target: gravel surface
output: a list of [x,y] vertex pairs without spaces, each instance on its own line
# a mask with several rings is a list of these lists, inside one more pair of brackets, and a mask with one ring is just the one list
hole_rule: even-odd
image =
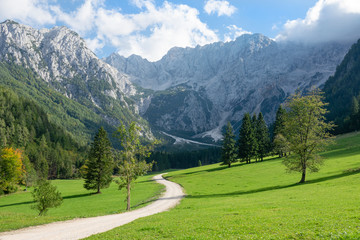
[[162,197],[145,207],[132,211],[124,213],[96,217],[75,219],[67,221],[50,223],[50,224],[43,225],[21,229],[13,231],[0,233],[0,240],[65,240],[80,239],[99,233],[107,231],[135,220],[139,218],[144,217],[168,210],[178,204],[184,196],[184,192],[179,184],[165,180],[161,174],[153,177],[154,180],[159,183],[165,185],[166,190]]

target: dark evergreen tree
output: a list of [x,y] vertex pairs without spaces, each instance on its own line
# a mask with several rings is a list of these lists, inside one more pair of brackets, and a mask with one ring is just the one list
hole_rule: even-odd
[[93,189],[97,190],[97,193],[101,193],[100,189],[107,188],[110,184],[112,180],[112,174],[114,166],[110,142],[107,136],[107,132],[101,127],[95,137],[93,143],[92,141],[91,147],[86,164],[86,170],[84,187],[89,190]]
[[220,165],[227,165],[230,169],[232,163],[237,161],[236,147],[235,144],[236,144],[235,137],[232,126],[230,122],[228,122],[226,127],[226,131],[224,135],[223,145],[222,148],[222,152],[221,156],[222,164]]
[[[280,105],[276,113],[276,118],[274,124],[274,128],[273,137],[272,142],[273,140],[273,145],[274,149],[279,156],[280,157],[281,157],[286,153],[279,150],[284,149],[285,148],[277,146],[275,145],[279,143],[279,141],[275,141],[275,139],[283,138],[284,134],[284,125],[286,113],[286,110]],[[279,135],[280,135],[280,137],[276,137]]]
[[258,115],[256,127],[256,132],[257,146],[258,146],[257,153],[258,157],[262,162],[263,160],[263,159],[269,151],[270,147],[270,141],[268,128],[264,120],[262,113],[260,112]]
[[241,161],[246,161],[246,163],[250,163],[254,153],[255,135],[254,130],[252,126],[252,121],[249,113],[246,113],[243,118],[242,123],[239,134],[238,149],[238,155],[241,159]]
[[275,137],[278,134],[283,134],[284,124],[284,122],[286,111],[282,106],[283,105],[280,105],[276,113],[276,116],[274,126],[274,132],[273,136]]
[[253,131],[254,135],[253,148],[252,153],[252,155],[255,159],[257,163],[258,157],[258,147],[259,149],[257,138],[257,117],[255,113],[254,113],[252,118],[251,121]]

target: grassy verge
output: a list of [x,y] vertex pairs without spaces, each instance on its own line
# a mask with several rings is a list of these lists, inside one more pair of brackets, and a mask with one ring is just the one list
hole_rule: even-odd
[[[109,188],[102,190],[102,194],[93,194],[83,188],[83,180],[55,180],[51,183],[55,185],[61,193],[64,199],[63,204],[58,208],[50,209],[47,216],[38,217],[36,211],[30,208],[32,204],[32,197],[30,192],[32,189],[5,196],[0,197],[0,232],[15,229],[57,221],[86,217],[98,216],[123,212],[126,208],[125,195],[125,190],[119,191],[116,184],[112,183]],[[164,189],[163,185],[157,184],[150,179],[155,175],[148,175],[138,179],[132,191],[132,207],[138,208],[144,206],[149,201],[161,193]]]
[[286,173],[285,168],[281,163],[282,159],[274,158],[268,158],[265,162],[246,165],[237,163],[234,167],[228,168],[217,165],[211,165],[168,173],[168,178],[182,185],[188,196],[173,210],[138,220],[126,225],[107,232],[90,237],[89,239],[255,239],[360,239],[360,134],[355,133],[342,136],[336,139],[337,144],[332,146],[323,155],[326,159],[324,165],[318,173],[309,174],[305,184],[297,184],[301,177],[299,173]]

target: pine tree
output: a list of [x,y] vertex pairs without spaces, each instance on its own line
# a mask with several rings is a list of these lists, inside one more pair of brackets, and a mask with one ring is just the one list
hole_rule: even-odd
[[353,96],[352,99],[351,107],[350,122],[350,126],[349,126],[351,131],[353,131],[359,129],[359,124],[360,126],[359,119],[359,101],[357,97]]
[[270,141],[268,128],[264,120],[262,113],[260,112],[258,115],[256,127],[256,132],[257,144],[258,148],[257,153],[260,160],[263,161],[264,156],[269,152],[270,145]]
[[246,163],[250,163],[251,161],[251,157],[253,157],[255,138],[255,134],[253,130],[251,118],[249,113],[246,113],[243,118],[242,123],[239,134],[238,148],[238,155],[241,159],[242,161],[246,161]]
[[252,155],[255,159],[257,163],[258,157],[258,148],[259,148],[257,136],[256,137],[257,133],[257,118],[255,113],[254,113],[252,118],[251,120],[251,124],[254,136],[253,147],[252,151]]
[[222,165],[228,165],[229,169],[231,167],[231,163],[232,163],[237,161],[237,157],[235,143],[236,145],[235,137],[232,126],[230,122],[228,122],[226,127],[226,131],[224,135],[224,138],[223,142],[221,159],[222,161]]
[[[281,146],[277,146],[275,145],[282,142],[280,141],[275,141],[277,135],[281,135],[284,136],[284,120],[286,112],[286,110],[280,105],[276,113],[276,117],[274,125],[273,140],[273,145],[274,149],[279,156],[280,157],[281,157],[287,152],[284,152],[280,151],[286,149]],[[278,139],[280,138],[281,140],[281,137],[278,137]]]
[[101,127],[95,137],[90,150],[86,164],[87,167],[86,170],[84,187],[89,190],[93,189],[97,190],[97,193],[101,193],[100,189],[107,188],[110,184],[112,180],[112,174],[114,165],[113,160],[111,149],[111,145],[106,132],[103,127]]

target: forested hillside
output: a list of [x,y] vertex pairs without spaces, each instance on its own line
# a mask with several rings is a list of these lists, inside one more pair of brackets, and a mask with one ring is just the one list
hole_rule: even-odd
[[115,127],[111,126],[100,117],[101,112],[100,108],[97,115],[96,109],[92,110],[68,98],[51,88],[49,84],[38,78],[33,71],[15,64],[4,62],[0,62],[0,86],[4,86],[10,88],[20,96],[26,97],[33,100],[35,102],[48,114],[50,121],[66,129],[79,143],[84,144],[89,142],[92,136],[100,126],[104,126],[108,131],[112,131]]
[[29,181],[39,178],[71,178],[79,175],[78,170],[84,162],[86,148],[73,139],[64,129],[64,128],[49,121],[46,113],[41,107],[32,101],[20,96],[11,90],[0,87],[0,148],[9,147],[21,149],[23,161],[27,177]]
[[329,110],[328,119],[334,121],[338,126],[337,133],[348,132],[360,129],[360,115],[359,111],[360,89],[360,39],[358,42],[354,44],[344,58],[341,64],[337,68],[335,74],[325,83],[324,89],[326,100],[329,104],[328,109]]

